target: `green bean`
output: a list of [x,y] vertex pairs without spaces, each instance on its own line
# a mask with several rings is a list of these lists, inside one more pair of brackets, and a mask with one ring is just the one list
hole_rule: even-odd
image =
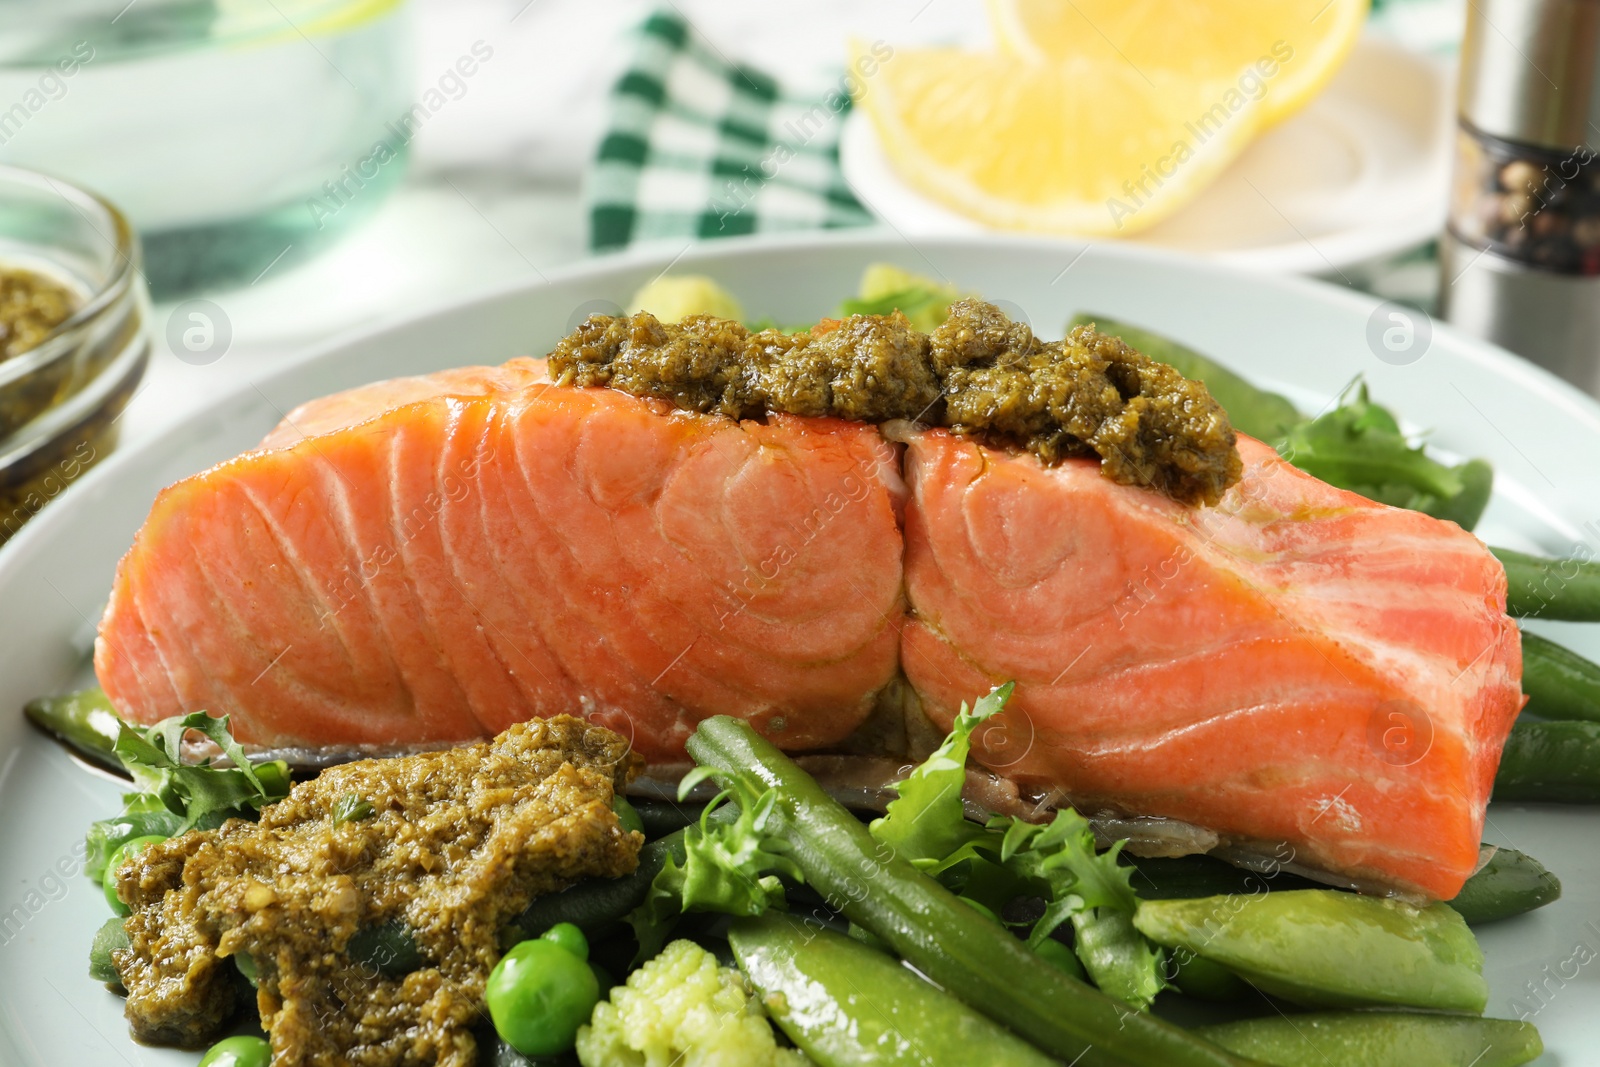
[[1491,550],[1505,567],[1508,585],[1508,613],[1514,616],[1573,621],[1600,621],[1600,562],[1574,559],[1555,559],[1536,556],[1493,546]]
[[704,807],[702,803],[679,803],[671,801],[637,798],[629,798],[643,825],[646,838],[652,840],[666,836],[684,828],[698,820]]
[[964,1067],[978,1060],[994,1067],[1047,1067],[1055,1061],[977,1011],[914,974],[893,958],[819,925],[804,923],[792,916],[771,913],[734,921],[728,935],[739,965],[759,993],[778,1027],[819,1067]]
[[1330,1012],[1273,1016],[1201,1027],[1197,1030],[1220,1045],[1280,1067],[1370,1067],[1381,1064],[1402,1064],[1406,1067],[1517,1067],[1541,1055],[1543,1046],[1536,1028],[1527,1022],[1446,1015],[1391,1012]]
[[[685,861],[684,828],[663,837],[649,842],[640,850],[638,866],[631,873],[615,879],[587,879],[559,892],[536,898],[500,934],[500,944],[504,950],[523,940],[536,937],[557,923],[570,922],[592,938],[605,932],[643,902],[654,879],[670,855],[679,865]],[[715,822],[730,821],[738,815],[736,809],[728,805],[713,812],[709,818]]]
[[1600,721],[1600,666],[1539,635],[1524,631],[1521,636],[1523,663],[1522,687],[1530,699],[1524,710],[1529,714],[1548,719]]
[[[1249,871],[1204,855],[1168,858],[1124,857],[1136,869],[1132,885],[1141,898],[1151,900],[1182,899],[1230,894],[1251,894],[1318,887],[1315,882],[1286,872],[1271,875]],[[1500,848],[1483,868],[1472,876],[1455,899],[1449,902],[1471,924],[1486,923],[1531,911],[1560,897],[1560,882],[1533,858],[1511,849]]]
[[102,690],[94,688],[58,696],[38,698],[27,703],[23,711],[30,721],[91,761],[120,773],[125,770],[113,751],[121,726],[120,718]]
[[89,974],[95,980],[111,985],[121,985],[121,979],[112,959],[112,952],[128,948],[130,942],[121,917],[113,917],[105,922],[96,933],[91,944]]
[[1240,1059],[1162,1020],[1136,1010],[1068,976],[875,839],[862,824],[789,759],[740,720],[719,716],[703,721],[688,741],[689,754],[699,763],[729,775],[752,775],[776,791],[768,828],[790,844],[792,856],[810,884],[852,921],[868,929],[935,983],[1050,1054],[1085,1067],[1100,1065],[1180,1067],[1239,1067]]
[[1258,893],[1270,890],[1313,888],[1317,883],[1287,872],[1264,873],[1250,870],[1204,855],[1176,857],[1132,857],[1125,853],[1120,857],[1136,869],[1131,885],[1142,899],[1175,899],[1234,894]]
[[1493,796],[1497,800],[1588,804],[1600,802],[1600,722],[1554,721],[1520,721],[1514,724],[1506,743],[1495,782]]
[[1093,323],[1100,332],[1118,337],[1150,358],[1174,367],[1184,377],[1202,382],[1227,414],[1234,428],[1269,443],[1274,443],[1304,418],[1288,398],[1259,388],[1226,367],[1181,344],[1159,334],[1103,316],[1081,313],[1071,320],[1069,327]]
[[1469,924],[1483,924],[1525,913],[1543,906],[1559,898],[1561,894],[1561,884],[1557,878],[1532,857],[1509,848],[1498,848],[1484,866],[1470,877],[1456,898],[1448,902]]
[[352,962],[371,967],[384,977],[399,978],[422,967],[426,959],[411,930],[400,920],[389,920],[380,924],[361,928],[348,941],[346,952]]
[[628,799],[620,794],[613,796],[611,806],[618,819],[619,824],[625,832],[637,832],[645,836],[645,826],[641,817],[636,809]]

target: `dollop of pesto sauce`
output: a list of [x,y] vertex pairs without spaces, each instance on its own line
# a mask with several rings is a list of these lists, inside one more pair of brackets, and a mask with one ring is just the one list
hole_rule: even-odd
[[996,447],[1026,449],[1048,465],[1076,456],[1099,456],[1102,472],[1116,482],[1153,489],[1185,504],[1214,504],[1243,473],[1233,428],[1205,386],[1087,326],[1074,327],[1061,341],[1040,341],[1026,323],[1014,322],[992,304],[967,299],[951,305],[947,320],[930,334],[916,330],[903,315],[856,315],[791,334],[769,329],[754,333],[735,321],[692,315],[679,324],[664,324],[651,315],[592,316],[555,347],[547,362],[552,379],[565,386],[607,386],[641,397],[666,400],[683,409],[744,419],[776,412],[877,422],[905,419],[977,437]]
[[79,301],[75,293],[63,284],[43,274],[22,268],[0,265],[0,359],[8,359],[34,348],[76,311]]

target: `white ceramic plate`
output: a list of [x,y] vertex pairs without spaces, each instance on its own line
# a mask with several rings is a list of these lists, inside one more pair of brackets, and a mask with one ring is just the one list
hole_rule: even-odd
[[[1439,234],[1446,215],[1453,123],[1452,76],[1444,65],[1376,37],[1363,37],[1329,87],[1304,111],[1264,135],[1195,200],[1161,223],[1128,239],[1132,243],[1178,250],[1257,269],[1322,275],[1415,246]],[[903,182],[891,165],[864,110],[856,109],[848,117],[839,148],[844,177],[859,200],[888,224],[910,237],[985,233],[987,226],[933,201]]]
[[[370,380],[542,351],[602,300],[620,304],[675,257],[641,255],[592,264],[548,284],[506,291],[333,343],[296,364],[219,399],[204,416],[107,460],[53,503],[0,552],[0,1066],[194,1065],[195,1055],[136,1046],[126,1037],[120,1001],[85,975],[89,939],[106,917],[100,889],[77,872],[86,825],[117,810],[117,787],[80,767],[16,714],[26,699],[84,681],[83,664],[115,566],[161,487],[251,446],[295,403]],[[715,242],[680,255],[673,269],[709,273],[736,291],[751,314],[801,322],[833,309],[870,261],[888,259],[1009,301],[1049,337],[1078,309],[1097,310],[1169,333],[1315,408],[1363,373],[1377,395],[1456,452],[1489,456],[1499,471],[1497,494],[1482,531],[1496,543],[1555,551],[1569,550],[1600,507],[1600,406],[1528,364],[1439,327],[1422,357],[1405,366],[1381,362],[1365,340],[1376,301],[1310,282],[1248,276],[1209,264],[1129,248],[993,239],[929,239],[914,246],[873,234]],[[1590,1063],[1600,1035],[1593,1009],[1600,986],[1600,963],[1571,964],[1600,950],[1600,813],[1581,808],[1495,805],[1485,837],[1538,856],[1564,879],[1566,897],[1537,913],[1482,929],[1495,1016],[1533,1011],[1553,1053],[1544,1063]],[[1600,627],[1567,626],[1559,637],[1589,655],[1600,656]],[[1524,992],[1529,982],[1541,983],[1543,1001]]]

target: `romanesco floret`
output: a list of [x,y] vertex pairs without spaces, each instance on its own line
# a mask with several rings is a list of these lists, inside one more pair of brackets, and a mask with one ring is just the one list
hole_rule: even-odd
[[589,1023],[577,1033],[576,1050],[582,1067],[811,1067],[811,1061],[796,1050],[779,1048],[759,1000],[739,971],[719,966],[715,957],[691,941],[677,940],[628,977],[627,984],[613,989],[608,1000],[600,1000]]

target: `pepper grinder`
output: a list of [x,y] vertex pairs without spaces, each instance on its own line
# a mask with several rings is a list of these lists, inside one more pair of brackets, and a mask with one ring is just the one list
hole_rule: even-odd
[[1440,246],[1441,283],[1438,311],[1450,322],[1521,355],[1600,397],[1600,0],[1472,0],[1462,46],[1458,106],[1459,127],[1449,222]]

